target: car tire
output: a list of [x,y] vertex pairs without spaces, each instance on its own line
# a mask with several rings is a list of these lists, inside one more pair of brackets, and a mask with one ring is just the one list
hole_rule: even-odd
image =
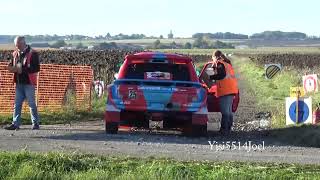
[[184,128],[183,130],[183,134],[187,135],[185,136],[194,137],[202,137],[207,136],[207,125],[202,125],[190,124],[190,125]]
[[165,129],[176,128],[177,125],[176,124],[175,120],[172,118],[164,118],[163,123],[163,128]]
[[207,125],[192,125],[192,136],[196,137],[200,137],[207,136]]
[[114,122],[109,122],[105,123],[105,128],[106,134],[117,134],[118,132],[118,123]]

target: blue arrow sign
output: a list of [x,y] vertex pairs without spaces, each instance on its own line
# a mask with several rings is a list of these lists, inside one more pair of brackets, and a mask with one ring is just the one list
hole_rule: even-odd
[[[303,123],[308,119],[309,115],[309,108],[307,104],[303,101],[300,101],[299,99],[298,104],[298,123]],[[296,101],[295,101],[290,105],[289,110],[289,114],[290,118],[293,122],[297,122],[296,117]]]

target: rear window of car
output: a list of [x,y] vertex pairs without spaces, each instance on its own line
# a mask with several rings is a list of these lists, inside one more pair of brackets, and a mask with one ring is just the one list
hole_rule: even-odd
[[189,71],[188,66],[187,64],[182,64],[162,63],[134,63],[128,65],[127,70],[125,76],[126,79],[158,79],[165,80],[184,81],[190,81],[190,75]]

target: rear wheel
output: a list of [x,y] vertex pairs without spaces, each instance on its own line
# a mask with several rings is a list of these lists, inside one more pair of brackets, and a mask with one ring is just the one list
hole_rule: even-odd
[[118,123],[116,122],[106,122],[105,125],[105,130],[107,134],[117,134],[118,132]]
[[192,125],[192,136],[197,136],[195,137],[203,136],[207,136],[207,125]]
[[163,128],[165,129],[176,128],[177,126],[175,119],[173,118],[171,118],[167,117],[163,119]]

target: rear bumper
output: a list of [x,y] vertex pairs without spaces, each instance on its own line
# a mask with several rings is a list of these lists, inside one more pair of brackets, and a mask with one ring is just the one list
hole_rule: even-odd
[[[105,114],[105,118],[104,118],[106,122],[115,122],[120,123],[123,121],[127,122],[128,120],[129,119],[135,121],[140,121],[145,119],[157,121],[160,121],[164,119],[169,119],[167,120],[174,119],[179,119],[179,121],[183,121],[187,122],[187,121],[193,124],[200,125],[206,125],[208,121],[208,113],[192,112],[181,112],[175,111],[167,112],[161,111],[163,112],[157,111],[126,111],[122,110],[124,111],[106,111]],[[139,118],[135,119],[134,117],[138,116],[136,115],[142,115],[143,118]]]
[[124,102],[120,100],[114,100],[114,108],[116,108],[120,110],[133,111],[148,111],[153,112],[151,111],[170,112],[174,111],[179,112],[197,112],[204,103],[202,102],[182,103],[177,103],[171,102],[167,103],[159,102],[145,102],[140,104],[127,102]]

